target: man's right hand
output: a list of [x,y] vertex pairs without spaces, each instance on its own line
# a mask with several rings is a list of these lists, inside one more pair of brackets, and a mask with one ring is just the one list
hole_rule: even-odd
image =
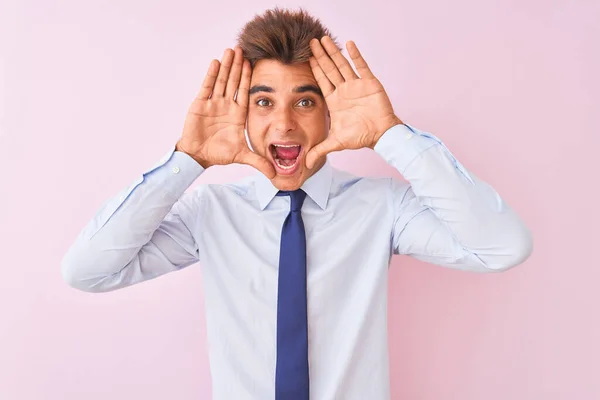
[[213,165],[225,165],[235,163],[251,165],[270,179],[274,177],[276,173],[272,164],[265,158],[255,153],[248,147],[244,132],[248,107],[249,88],[251,75],[251,67],[249,61],[243,58],[242,49],[236,46],[235,50],[226,49],[221,62],[217,60],[212,60],[200,91],[190,107],[185,121],[183,133],[176,145],[176,150],[185,152],[197,161],[202,167],[207,168]]

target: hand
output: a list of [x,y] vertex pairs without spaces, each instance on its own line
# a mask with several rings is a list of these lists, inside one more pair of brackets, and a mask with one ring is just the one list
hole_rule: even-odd
[[357,76],[347,59],[343,56],[330,37],[326,36],[320,40],[314,38],[310,44],[313,55],[310,59],[310,66],[323,94],[330,113],[331,121],[331,126],[328,137],[322,142],[311,149],[306,156],[306,168],[312,168],[318,159],[331,152],[346,149],[359,149],[365,147],[373,148],[379,139],[386,130],[402,122],[395,114],[390,101],[381,83],[373,74],[353,41],[349,41],[346,45],[349,54],[361,77]]
[[273,165],[265,158],[251,151],[247,144],[244,132],[248,107],[248,97],[251,73],[251,67],[249,61],[244,59],[241,48],[237,47],[233,50],[226,49],[220,64],[218,60],[212,60],[199,93],[189,108],[186,118],[182,135],[176,146],[176,150],[185,152],[205,168],[215,165],[225,165],[233,163],[247,164],[252,166],[271,179],[275,177],[275,171]]

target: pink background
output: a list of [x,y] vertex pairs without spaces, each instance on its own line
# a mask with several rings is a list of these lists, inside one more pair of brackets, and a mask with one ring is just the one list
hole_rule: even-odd
[[[463,164],[493,185],[531,227],[535,238],[535,252],[526,263],[503,274],[480,275],[458,272],[404,258],[394,258],[390,276],[389,323],[393,399],[445,400],[564,399],[600,399],[600,350],[598,216],[599,77],[600,4],[596,1],[403,1],[371,0],[338,2],[311,1],[303,3],[344,42],[353,38],[387,89],[401,119],[442,138]],[[233,44],[237,32],[250,17],[274,5],[270,2],[134,1],[2,1],[0,8],[0,305],[0,400],[69,399],[207,399],[211,390],[207,360],[202,279],[198,266],[117,292],[95,295],[71,290],[60,278],[60,260],[77,233],[104,201],[153,164],[174,144],[182,128],[185,113],[203,78],[209,61]],[[370,149],[331,155],[333,165],[360,175],[387,175],[396,173]],[[225,182],[255,172],[247,166],[229,166],[210,170],[196,182]]]

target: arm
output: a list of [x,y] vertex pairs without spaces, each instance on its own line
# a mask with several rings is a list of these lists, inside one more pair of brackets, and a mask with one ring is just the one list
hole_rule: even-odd
[[390,128],[378,141],[373,149],[393,166],[408,180],[409,184],[391,179],[391,200],[395,213],[392,242],[394,254],[405,254],[423,261],[453,268],[481,272],[502,271],[525,261],[531,255],[533,243],[531,233],[519,217],[492,187],[469,172],[455,159],[443,143],[433,135],[425,133],[405,124],[400,124]]
[[411,184],[406,186],[392,179],[392,201],[395,213],[392,243],[394,253],[405,254],[437,264],[476,271],[498,271],[514,266],[524,261],[532,252],[532,239],[530,233],[520,219],[490,186],[468,173],[435,136],[416,131],[403,124],[396,114],[381,82],[376,78],[353,41],[346,42],[346,46],[358,75],[330,37],[325,36],[319,40],[313,39],[310,44],[313,55],[309,61],[314,75],[324,96],[331,115],[331,128],[327,138],[308,151],[306,158],[307,167],[312,168],[318,159],[331,152],[346,149],[372,148],[398,169]]
[[157,166],[143,174],[134,184],[115,197],[106,202],[80,233],[62,260],[61,271],[64,279],[71,287],[90,292],[106,292],[132,285],[187,266],[198,260],[198,249],[189,227],[191,222],[193,199],[184,192],[205,169],[185,153],[171,151]]
[[213,165],[225,165],[235,163],[247,164],[256,168],[268,177],[275,177],[275,169],[267,159],[251,151],[247,144],[244,131],[247,114],[251,67],[248,60],[244,60],[241,48],[226,49],[221,64],[217,59],[211,62],[201,89],[188,110],[182,135],[175,147],[156,167],[146,173],[120,195],[106,202],[79,235],[62,260],[62,276],[71,286],[90,292],[110,291],[159,276],[168,272],[180,269],[198,261],[198,247],[190,230],[197,231],[195,220],[198,214],[197,196],[183,195],[185,191],[203,171]]

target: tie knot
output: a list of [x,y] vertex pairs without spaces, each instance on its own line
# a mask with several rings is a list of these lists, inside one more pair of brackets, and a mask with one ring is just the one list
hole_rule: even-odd
[[304,201],[306,197],[306,193],[302,190],[298,189],[294,191],[279,191],[278,196],[282,196],[289,195],[291,200],[291,211],[297,211],[301,210]]

